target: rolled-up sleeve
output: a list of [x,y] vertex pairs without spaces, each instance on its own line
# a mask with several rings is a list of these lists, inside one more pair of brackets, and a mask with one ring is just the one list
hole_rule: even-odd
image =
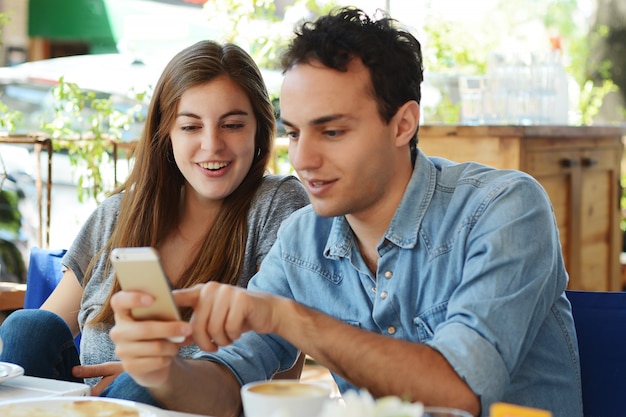
[[511,182],[503,182],[500,187],[491,191],[485,198],[466,226],[464,234],[458,241],[463,243],[464,258],[460,284],[452,293],[448,301],[446,318],[434,331],[434,336],[427,344],[443,354],[451,365],[481,399],[484,409],[494,402],[502,399],[511,383],[512,375],[518,372],[531,348],[549,350],[550,346],[536,346],[535,341],[542,328],[551,317],[551,309],[567,284],[567,276],[563,267],[557,229],[550,203],[545,193],[534,180],[524,177],[517,177]]

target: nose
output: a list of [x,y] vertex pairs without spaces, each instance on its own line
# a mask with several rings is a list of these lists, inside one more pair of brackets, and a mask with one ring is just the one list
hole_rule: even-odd
[[223,139],[220,134],[219,130],[215,128],[205,128],[201,136],[201,141],[200,145],[202,149],[212,152],[217,152],[223,149],[225,143]]
[[291,140],[289,144],[289,149],[288,154],[290,163],[296,171],[304,171],[319,168],[321,165],[322,158],[320,156],[319,144],[316,144],[313,138],[301,132],[297,140]]

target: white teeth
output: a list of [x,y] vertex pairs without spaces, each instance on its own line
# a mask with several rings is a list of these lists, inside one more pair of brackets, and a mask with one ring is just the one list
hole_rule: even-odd
[[213,170],[217,170],[222,168],[228,165],[230,163],[226,162],[202,162],[204,163],[199,163],[200,166],[205,169]]
[[312,185],[316,187],[321,186],[325,183],[321,181],[314,181],[316,182],[312,182]]

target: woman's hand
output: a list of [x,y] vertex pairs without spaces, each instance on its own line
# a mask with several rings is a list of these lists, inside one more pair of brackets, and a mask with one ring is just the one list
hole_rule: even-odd
[[134,319],[130,310],[137,307],[147,307],[155,300],[150,295],[140,292],[120,291],[111,298],[111,305],[114,312],[115,324],[110,332],[110,336],[116,346],[115,353],[120,358],[124,371],[128,372],[138,384],[147,387],[158,386],[166,382],[169,375],[170,367],[178,353],[181,344],[170,342],[167,338],[179,336],[184,336],[186,339],[185,343],[189,343],[192,330],[188,323],[181,321],[156,321],[148,320],[138,321]]
[[87,378],[96,378],[101,377],[102,379],[95,385],[91,389],[91,395],[98,396],[119,374],[123,372],[122,362],[116,361],[114,362],[107,362],[95,365],[82,365],[73,367],[72,372],[75,377],[86,379]]

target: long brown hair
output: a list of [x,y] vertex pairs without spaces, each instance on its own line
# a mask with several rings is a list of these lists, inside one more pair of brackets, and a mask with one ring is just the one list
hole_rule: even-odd
[[[255,156],[250,169],[243,181],[233,193],[224,199],[214,224],[208,232],[177,282],[177,288],[189,287],[201,282],[216,281],[238,285],[242,269],[247,235],[247,217],[252,199],[262,180],[269,158],[276,127],[274,111],[260,72],[252,58],[241,48],[233,44],[221,45],[212,41],[201,41],[178,53],[166,66],[155,88],[149,108],[143,133],[136,149],[134,165],[126,182],[112,193],[123,193],[118,220],[110,239],[90,264],[85,277],[86,284],[97,258],[108,254],[112,248],[119,247],[158,246],[168,234],[177,226],[181,210],[180,205],[185,179],[173,161],[172,147],[169,132],[174,123],[178,104],[183,93],[191,87],[205,83],[221,75],[228,76],[245,91],[251,102],[257,124],[255,139]],[[112,295],[120,289],[117,277],[106,302],[92,323],[113,322],[113,313],[109,302]],[[108,258],[105,274],[109,272],[110,264]]]

